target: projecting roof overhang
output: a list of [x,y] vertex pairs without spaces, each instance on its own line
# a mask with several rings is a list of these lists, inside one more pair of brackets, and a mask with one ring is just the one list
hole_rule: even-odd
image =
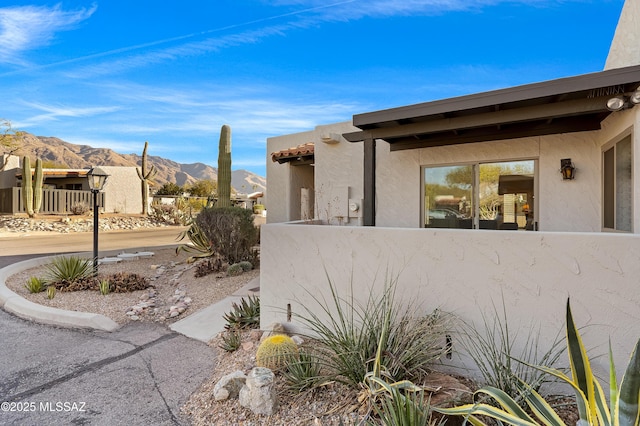
[[369,139],[382,139],[389,143],[392,151],[399,150],[556,134],[600,129],[601,123],[611,112],[606,107],[606,101],[615,95],[633,93],[640,85],[640,65],[538,83],[407,106],[354,115],[353,124],[362,130],[342,135],[350,142],[357,142]]

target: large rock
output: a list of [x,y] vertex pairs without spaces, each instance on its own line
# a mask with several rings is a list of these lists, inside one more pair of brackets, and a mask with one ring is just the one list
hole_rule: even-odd
[[241,371],[236,371],[222,377],[216,384],[213,391],[214,397],[216,401],[225,400],[231,398],[238,398],[240,391],[245,384],[246,380],[246,375]]
[[239,401],[242,406],[249,409],[254,413],[260,415],[272,415],[275,411],[277,407],[277,395],[274,386],[274,381],[275,375],[270,369],[262,367],[254,367],[247,377],[245,384],[240,391],[239,396]]
[[430,394],[430,401],[431,405],[439,407],[449,407],[461,404],[472,402],[473,391],[459,380],[452,376],[438,372],[432,372],[427,377],[425,381],[425,386]]

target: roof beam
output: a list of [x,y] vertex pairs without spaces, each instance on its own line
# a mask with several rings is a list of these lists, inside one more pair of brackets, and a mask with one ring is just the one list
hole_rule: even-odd
[[425,134],[502,125],[506,124],[547,119],[595,113],[607,112],[606,102],[611,96],[602,96],[593,98],[576,100],[512,109],[459,117],[407,124],[390,127],[377,128],[342,134],[347,141],[356,142],[371,138],[376,139],[399,138]]

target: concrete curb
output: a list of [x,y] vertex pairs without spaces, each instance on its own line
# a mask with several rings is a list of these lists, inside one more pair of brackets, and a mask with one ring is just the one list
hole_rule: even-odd
[[[4,268],[0,269],[0,308],[21,318],[44,324],[72,328],[89,329],[112,332],[120,327],[117,323],[104,315],[58,309],[37,304],[23,298],[6,287],[6,279],[10,276],[28,269],[49,263],[54,256],[46,256],[15,263]],[[81,256],[84,254],[75,254]]]

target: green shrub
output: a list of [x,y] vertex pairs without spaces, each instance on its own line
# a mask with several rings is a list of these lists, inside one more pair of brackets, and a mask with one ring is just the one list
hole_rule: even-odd
[[45,285],[46,284],[46,280],[36,277],[33,277],[33,276],[28,279],[26,285],[25,283],[25,288],[31,293],[39,293],[45,290],[44,284]]
[[46,281],[54,283],[74,283],[89,278],[93,275],[93,262],[89,259],[83,259],[76,256],[70,256],[68,257],[63,256],[59,257],[55,257],[50,264],[46,265],[47,273]]
[[238,263],[229,266],[227,270],[227,275],[230,276],[237,276],[241,275],[244,271],[243,267]]
[[224,314],[224,318],[227,322],[224,328],[228,330],[241,329],[255,329],[259,328],[260,322],[260,299],[256,296],[249,296],[249,297],[241,299],[240,304],[232,303],[232,310],[228,313]]
[[251,262],[247,261],[242,261],[238,263],[245,273],[246,272],[251,271],[253,268],[253,266]]
[[246,261],[253,261],[255,257],[254,248],[258,241],[258,229],[254,226],[251,210],[235,207],[209,207],[203,209],[196,218],[195,222],[209,242],[211,247],[222,259],[230,264]]
[[56,293],[56,289],[55,286],[48,286],[47,289],[47,298],[51,300],[52,299],[54,298]]
[[335,380],[354,387],[360,386],[370,368],[370,363],[375,357],[382,332],[388,329],[388,336],[383,343],[381,363],[388,377],[392,380],[406,379],[419,381],[426,376],[429,367],[447,353],[446,336],[450,330],[452,317],[437,310],[429,315],[422,314],[417,306],[409,304],[402,310],[395,298],[395,281],[390,281],[378,297],[372,290],[365,305],[355,302],[353,294],[343,297],[338,294],[336,286],[329,279],[329,286],[332,297],[329,303],[309,291],[310,296],[319,307],[314,308],[303,306],[304,313],[296,315],[301,321],[321,343],[320,354],[322,365],[331,370],[329,373]]

